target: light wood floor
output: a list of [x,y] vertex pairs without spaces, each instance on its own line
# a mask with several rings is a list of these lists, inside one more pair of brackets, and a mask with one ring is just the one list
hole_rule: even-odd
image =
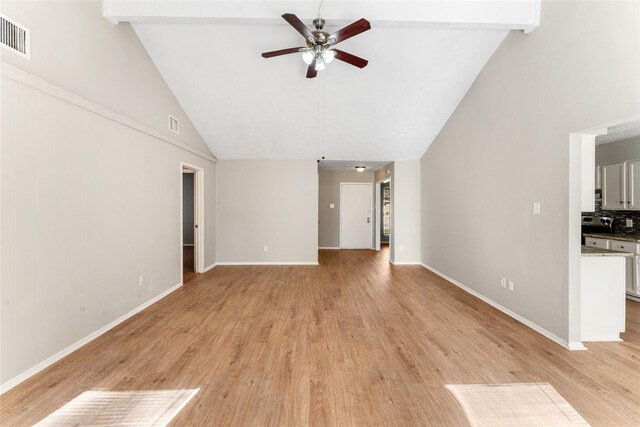
[[464,414],[453,396],[443,387],[447,384],[472,383],[550,382],[591,425],[623,426],[640,425],[640,306],[630,301],[627,306],[628,321],[623,343],[591,344],[589,351],[570,352],[418,266],[389,266],[385,252],[359,251],[320,251],[320,266],[219,267],[196,277],[179,290],[1,397],[2,426],[27,425],[37,421],[86,390],[147,390],[200,388],[199,392],[174,420],[173,425],[284,426],[467,425]]

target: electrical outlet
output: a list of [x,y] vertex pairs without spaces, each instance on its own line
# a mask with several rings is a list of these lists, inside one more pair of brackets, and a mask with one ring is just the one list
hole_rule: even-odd
[[142,275],[140,275],[138,281],[138,286],[141,287],[144,285],[144,276]]
[[330,209],[334,209],[335,207],[335,206],[332,202],[330,205]]
[[268,252],[269,251],[269,247],[265,245],[263,248],[264,253],[265,252]]
[[401,245],[399,247],[399,252],[402,252],[400,253],[404,252],[404,247],[405,246]]
[[532,205],[532,214],[536,215],[540,215],[541,211],[541,206],[540,202],[534,202]]
[[633,226],[633,220],[631,219],[626,219],[626,227],[628,228],[632,228]]
[[506,288],[507,281],[505,277],[501,277],[500,280],[500,285],[502,288]]
[[508,287],[509,291],[514,291],[514,282],[511,280],[509,280],[508,283]]

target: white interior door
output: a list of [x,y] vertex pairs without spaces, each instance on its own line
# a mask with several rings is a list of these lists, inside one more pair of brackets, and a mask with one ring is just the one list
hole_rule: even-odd
[[371,249],[372,245],[372,187],[370,183],[341,183],[340,212],[340,220],[341,248],[348,249]]

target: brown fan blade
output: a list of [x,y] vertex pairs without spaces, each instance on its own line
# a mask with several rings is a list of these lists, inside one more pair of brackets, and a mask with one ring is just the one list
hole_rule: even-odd
[[317,75],[317,70],[315,69],[316,65],[316,60],[315,57],[309,66],[308,69],[306,76],[306,78],[315,78]]
[[368,60],[367,60],[337,49],[332,49],[335,53],[335,59],[343,61],[359,68],[363,68],[368,65]]
[[287,13],[282,15],[283,20],[284,19],[304,37],[309,41],[314,42],[315,38],[313,34],[297,16],[293,14]]
[[370,29],[371,27],[370,22],[363,18],[341,29],[329,36],[329,42],[334,45]]
[[307,48],[302,47],[299,47],[295,48],[290,48],[273,51],[262,53],[262,57],[267,58],[295,53],[302,52],[302,51]]

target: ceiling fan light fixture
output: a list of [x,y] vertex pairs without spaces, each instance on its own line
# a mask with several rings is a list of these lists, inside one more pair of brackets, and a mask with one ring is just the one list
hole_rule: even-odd
[[364,171],[366,168],[366,166],[360,165],[356,166],[355,165],[355,170],[358,172],[364,172]]
[[313,51],[309,49],[309,50],[304,51],[302,55],[302,58],[305,63],[305,64],[310,65],[313,60],[315,56],[314,52]]
[[317,71],[321,71],[326,69],[325,63],[321,56],[320,56],[316,59],[316,63],[315,70]]
[[335,56],[335,51],[334,51],[330,49],[326,49],[322,54],[322,57],[325,63],[328,64],[332,62]]

